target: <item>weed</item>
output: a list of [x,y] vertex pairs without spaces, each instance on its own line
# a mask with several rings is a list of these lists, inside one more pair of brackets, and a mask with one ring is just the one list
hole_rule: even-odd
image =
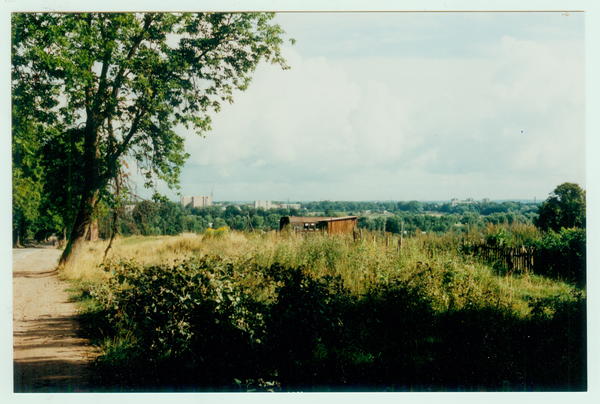
[[[100,351],[96,366],[107,383],[184,385],[233,391],[308,390],[325,386],[329,389],[359,388],[383,391],[390,386],[400,390],[458,390],[479,387],[498,391],[540,389],[585,390],[585,292],[575,286],[534,274],[500,275],[489,266],[464,253],[464,245],[488,236],[502,244],[513,243],[514,236],[490,226],[483,235],[472,231],[465,235],[439,236],[429,235],[403,239],[400,251],[380,235],[365,233],[359,243],[343,236],[278,234],[247,234],[221,229],[204,236],[186,235],[174,237],[123,239],[116,241],[112,257],[106,263],[68,274],[77,280],[86,328]],[[531,236],[524,226],[518,243]]]

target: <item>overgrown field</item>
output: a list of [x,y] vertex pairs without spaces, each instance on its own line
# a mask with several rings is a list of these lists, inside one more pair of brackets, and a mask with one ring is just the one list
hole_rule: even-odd
[[[586,389],[586,288],[531,273],[508,273],[468,254],[466,246],[481,235],[416,237],[402,240],[402,248],[398,251],[398,238],[388,241],[381,234],[363,233],[363,240],[355,243],[351,237],[268,233],[251,235],[222,229],[198,236],[124,238],[117,241],[104,265],[101,261],[106,243],[89,243],[85,261],[77,268],[65,268],[62,273],[79,285],[86,333],[101,350],[95,364],[99,379],[108,390],[263,391],[501,391],[530,390],[579,391]],[[530,229],[509,228],[504,242],[521,238],[534,239]],[[486,238],[501,230],[490,227]]]

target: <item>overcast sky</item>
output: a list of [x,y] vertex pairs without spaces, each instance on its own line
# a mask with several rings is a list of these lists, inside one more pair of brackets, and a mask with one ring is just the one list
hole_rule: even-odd
[[[260,65],[247,92],[234,94],[235,102],[213,116],[212,130],[203,138],[185,132],[187,150],[191,155],[181,175],[181,195],[209,195],[214,188],[214,200],[416,200],[483,199],[545,199],[556,186],[564,182],[575,182],[585,187],[585,128],[584,13],[458,13],[278,13],[276,20],[297,45],[287,42],[282,51],[292,69],[286,71],[266,63]],[[159,190],[175,200],[178,196],[162,186]]]
[[[532,199],[544,200],[556,186],[568,180],[586,188],[586,135],[585,20],[584,13],[542,12],[334,12],[277,13],[276,21],[287,33],[283,53],[292,69],[286,71],[262,62],[246,92],[234,94],[235,102],[213,116],[212,130],[203,138],[182,129],[190,157],[181,173],[181,195],[213,195],[215,201],[289,200],[294,201],[331,200],[446,200],[453,198]],[[158,190],[174,201],[180,197],[162,184]],[[146,198],[153,192],[143,189],[140,182],[137,191]],[[286,39],[293,38],[297,41],[293,47]]]

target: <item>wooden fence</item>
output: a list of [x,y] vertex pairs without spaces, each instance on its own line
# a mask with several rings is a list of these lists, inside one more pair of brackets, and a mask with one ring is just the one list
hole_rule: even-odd
[[511,272],[530,272],[534,271],[534,258],[535,250],[532,248],[527,248],[523,246],[513,248],[493,246],[485,244],[474,245],[472,250],[475,255],[488,262],[495,262],[502,266]]

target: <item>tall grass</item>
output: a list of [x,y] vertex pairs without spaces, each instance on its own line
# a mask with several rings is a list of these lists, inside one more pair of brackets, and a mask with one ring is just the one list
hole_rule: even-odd
[[[465,235],[423,235],[403,239],[399,249],[398,236],[364,232],[362,240],[340,235],[277,233],[248,234],[221,229],[202,235],[186,234],[173,237],[135,237],[116,239],[106,264],[101,262],[106,242],[87,242],[79,266],[63,269],[64,276],[84,284],[87,295],[96,299],[87,319],[90,330],[103,330],[94,340],[101,353],[99,361],[105,378],[143,383],[153,380],[222,386],[235,381],[237,386],[264,385],[300,385],[360,383],[376,386],[400,382],[419,389],[451,384],[479,383],[497,390],[506,379],[525,389],[532,383],[571,385],[561,379],[566,373],[580,390],[585,378],[581,325],[585,318],[585,294],[575,286],[531,274],[502,274],[471,256],[463,254],[463,246],[492,236],[504,243],[522,242],[537,237],[528,227],[512,227],[507,235],[502,228],[491,226],[483,231],[474,230]],[[569,329],[566,335],[561,327],[567,321]]]
[[[248,234],[234,231],[226,231],[211,235],[184,234],[179,236],[116,238],[108,257],[132,260],[141,265],[174,265],[192,257],[216,256],[260,267],[269,267],[276,264],[292,267],[304,267],[316,278],[327,276],[338,277],[352,294],[360,298],[373,288],[391,279],[406,281],[419,279],[431,300],[433,307],[440,311],[472,305],[503,305],[521,316],[528,315],[531,300],[560,295],[567,296],[573,291],[574,286],[532,274],[499,275],[487,265],[460,253],[460,244],[501,232],[497,226],[489,226],[485,234],[469,234],[462,240],[452,234],[440,236],[428,235],[402,239],[402,248],[398,249],[398,236],[392,238],[387,246],[386,237],[378,233],[364,232],[362,241],[355,243],[351,237],[338,235],[279,233]],[[66,278],[86,283],[103,282],[109,274],[102,269],[102,258],[107,242],[87,242],[81,259],[76,267],[64,268],[63,274]],[[513,226],[511,230],[524,234],[519,240],[529,237],[530,228]]]

